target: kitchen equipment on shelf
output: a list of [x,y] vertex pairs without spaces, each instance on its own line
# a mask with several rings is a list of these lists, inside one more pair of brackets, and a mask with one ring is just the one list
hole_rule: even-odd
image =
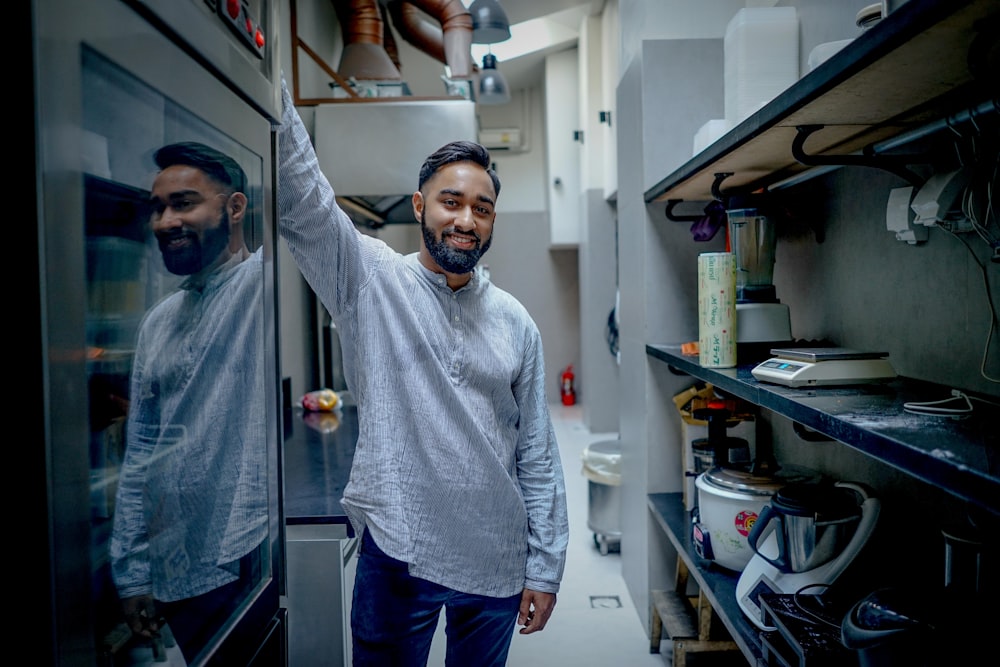
[[[725,423],[725,435],[747,443],[745,450],[740,442],[732,454],[727,453],[727,459],[738,459],[753,455],[756,450],[756,408],[751,404],[736,397],[722,397],[711,383],[698,382],[672,397],[681,419],[682,459],[684,482],[683,492],[685,509],[690,512],[697,506],[695,480],[698,475],[717,466],[714,448],[708,445],[709,424],[701,410],[708,408],[714,409],[723,408],[729,413]],[[696,412],[703,417],[696,417]]]
[[761,195],[751,195],[743,197],[730,197],[727,211],[730,247],[736,258],[737,270],[737,284],[736,327],[737,343],[781,342],[792,340],[789,308],[777,299],[773,278],[777,238],[775,218],[766,199]]
[[[805,572],[828,562],[845,548],[854,534],[862,515],[852,489],[844,486],[810,483],[789,484],[777,492],[763,509],[747,540],[752,550],[783,573]],[[760,542],[773,532],[776,538],[777,552],[773,557],[760,552]]]
[[747,439],[726,435],[732,413],[725,406],[725,402],[721,400],[709,401],[706,407],[693,410],[695,419],[707,421],[708,435],[704,438],[698,438],[692,441],[692,449],[696,466],[699,473],[717,466],[732,468],[748,469],[751,463],[750,445]]
[[863,485],[852,482],[819,482],[804,485],[788,485],[776,493],[747,536],[748,546],[753,552],[736,585],[736,599],[745,614],[758,628],[769,631],[776,629],[763,621],[760,604],[760,595],[766,593],[793,594],[799,592],[820,593],[837,579],[860,552],[875,528],[881,503]]
[[750,373],[760,381],[794,387],[864,384],[891,380],[896,377],[896,373],[887,358],[889,353],[857,350],[839,347],[825,347],[805,348],[775,348],[770,351],[775,356],[758,364]]
[[789,466],[759,475],[750,469],[730,468],[718,466],[699,475],[695,481],[698,492],[697,509],[693,512],[692,535],[695,550],[698,554],[722,567],[739,572],[743,569],[754,554],[746,540],[761,511],[777,490],[790,483],[818,480],[818,474],[805,468]]
[[983,590],[983,566],[988,549],[982,534],[973,524],[957,523],[941,529],[945,545],[944,558],[944,584],[947,589],[972,595],[979,595]]
[[930,602],[933,596],[897,588],[881,588],[869,594],[857,602],[843,618],[841,626],[841,640],[846,647],[856,651],[860,667],[891,667],[897,665],[906,665],[910,667],[929,667],[940,663],[936,648],[941,640],[937,627],[937,619],[941,614],[940,610],[934,611]]

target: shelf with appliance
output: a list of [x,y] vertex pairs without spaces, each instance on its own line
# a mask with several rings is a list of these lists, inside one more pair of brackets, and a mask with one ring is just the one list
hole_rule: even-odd
[[658,525],[667,536],[698,586],[700,592],[706,596],[716,614],[740,649],[751,664],[764,664],[764,655],[759,631],[744,615],[737,602],[736,593],[738,575],[700,557],[695,550],[692,542],[690,513],[685,509],[682,493],[650,493],[647,498],[649,508]]
[[909,0],[719,139],[645,192],[645,202],[709,201],[722,198],[722,193],[751,192],[800,175],[810,167],[797,159],[792,145],[800,142],[803,152],[818,163],[828,162],[831,156],[848,157],[843,163],[874,162],[883,155],[851,155],[863,150],[870,154],[874,146],[954,115],[966,118],[986,104],[995,112],[997,101],[984,98],[997,91],[988,72],[1000,10],[994,0],[968,0],[944,3],[933,0]]
[[666,363],[674,370],[711,383],[719,390],[748,401],[790,419],[801,427],[832,438],[962,499],[996,512],[1000,495],[1000,472],[994,454],[1000,446],[1000,434],[995,427],[996,402],[985,397],[973,397],[974,413],[962,419],[909,413],[903,408],[903,403],[935,401],[950,395],[950,388],[919,380],[901,377],[889,381],[849,386],[791,387],[758,381],[751,373],[758,363],[743,363],[728,369],[703,368],[696,357],[683,355],[679,345],[646,344],[647,355]]

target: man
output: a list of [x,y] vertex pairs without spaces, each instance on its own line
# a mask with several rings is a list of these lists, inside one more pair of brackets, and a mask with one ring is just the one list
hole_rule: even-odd
[[168,271],[186,277],[179,290],[168,295],[146,314],[139,330],[131,376],[125,453],[120,475],[110,547],[112,574],[131,630],[139,636],[156,637],[165,619],[189,662],[211,636],[213,625],[227,616],[242,587],[253,581],[260,566],[258,550],[267,533],[266,445],[263,354],[263,273],[261,252],[251,253],[244,242],[243,223],[247,215],[246,175],[233,159],[205,145],[189,142],[163,146],[153,157],[159,169],[150,194],[151,224]]
[[568,531],[562,468],[547,405],[541,336],[524,307],[474,268],[491,243],[499,183],[484,147],[466,141],[449,144],[430,156],[421,169],[411,206],[423,232],[419,252],[403,256],[378,239],[360,234],[335,201],[334,192],[320,170],[311,142],[284,85],[284,112],[279,137],[279,224],[298,266],[331,315],[341,335],[346,381],[359,406],[359,436],[351,474],[342,503],[361,541],[352,609],[353,665],[425,665],[442,606],[447,620],[448,665],[504,665],[516,622],[524,635],[543,630],[552,612],[564,568]]

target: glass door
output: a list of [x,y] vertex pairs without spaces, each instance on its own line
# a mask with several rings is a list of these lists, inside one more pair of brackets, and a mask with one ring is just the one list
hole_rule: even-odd
[[47,417],[52,489],[53,554],[56,600],[57,664],[138,665],[250,665],[265,650],[280,664],[282,640],[264,641],[280,619],[281,544],[278,399],[273,249],[273,139],[268,118],[207,69],[192,50],[120,0],[42,3],[36,9],[40,50],[36,107],[39,120],[41,262],[50,386],[63,392],[64,403]]

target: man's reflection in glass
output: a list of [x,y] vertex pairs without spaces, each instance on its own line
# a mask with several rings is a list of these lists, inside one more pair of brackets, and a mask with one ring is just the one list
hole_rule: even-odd
[[165,621],[189,662],[241,601],[244,589],[259,580],[260,552],[267,530],[267,489],[262,318],[263,274],[261,250],[251,253],[244,241],[243,223],[249,223],[246,174],[233,159],[203,144],[188,142],[164,146],[153,155],[159,171],[150,190],[151,224],[167,270],[186,277],[180,288],[150,309],[140,326],[130,380],[130,402],[126,433],[126,450],[118,489],[110,548],[112,574],[130,629],[141,636],[156,637]]

